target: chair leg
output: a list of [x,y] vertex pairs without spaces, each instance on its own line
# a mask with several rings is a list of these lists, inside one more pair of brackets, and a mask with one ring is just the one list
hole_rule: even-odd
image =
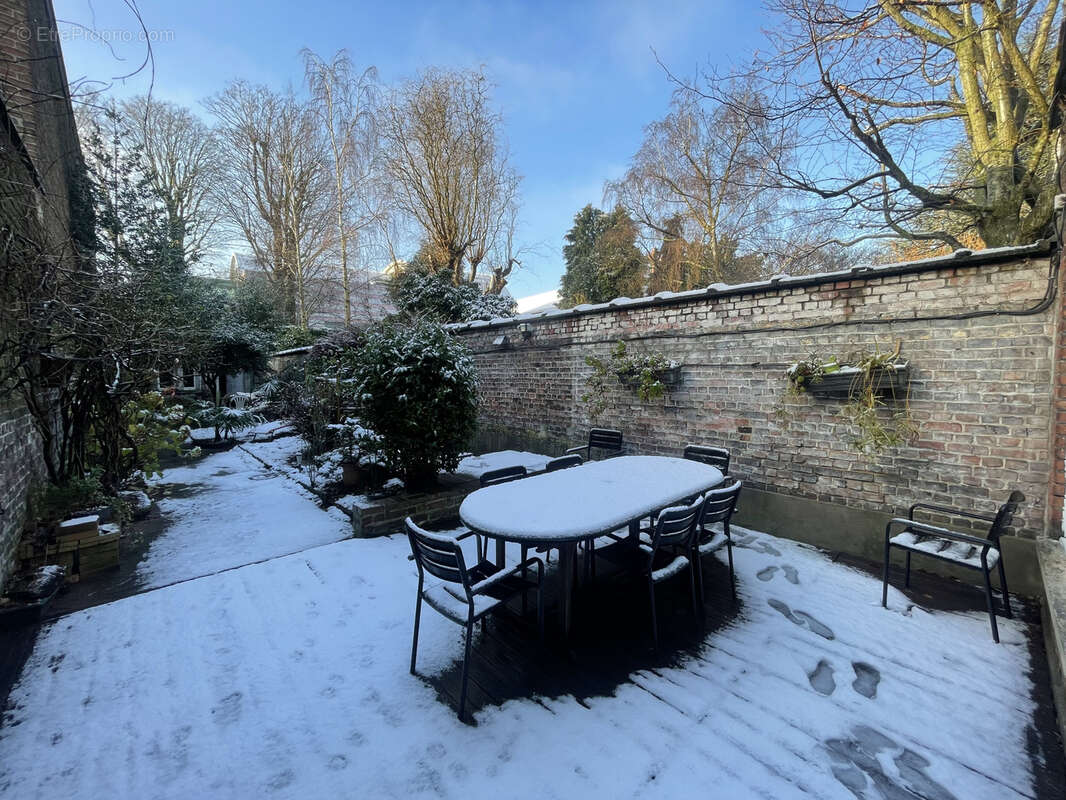
[[659,641],[657,621],[657,616],[655,598],[655,585],[649,576],[648,586],[649,586],[651,617],[654,646],[657,652],[659,648]]
[[889,577],[890,555],[890,544],[887,534],[886,536],[884,550],[883,581],[882,606],[887,609],[887,598]]
[[733,560],[732,546],[731,539],[727,539],[727,548],[732,597],[735,604],[737,598]]
[[984,581],[986,601],[994,642],[998,643],[1000,642],[997,623],[994,606],[993,597],[991,589],[990,572],[986,569],[982,570]]
[[[521,604],[523,618],[526,616],[527,610],[527,591],[523,591],[522,594]],[[523,564],[526,562],[528,555],[528,545],[523,544],[521,547],[521,560]],[[527,575],[527,569],[523,566],[521,578],[525,582]]]
[[1005,609],[1005,614],[1007,618],[1013,618],[1010,602],[1009,592],[1008,590],[1002,556],[1002,553],[997,565],[998,569],[1000,586],[1002,598]]
[[699,593],[699,600],[702,612],[705,608],[705,591],[704,578],[702,568],[702,557],[697,548],[693,548],[692,556]]
[[691,595],[694,617],[700,618],[700,607],[698,603],[698,594],[696,582],[696,570],[698,566],[698,562],[690,560],[690,583]]
[[420,621],[420,614],[422,598],[421,589],[420,585],[416,600],[416,607],[413,634],[412,650],[411,655],[410,672],[412,675],[416,674],[415,667]]
[[906,553],[905,576],[905,588],[909,588],[910,584],[911,560],[911,551],[907,549]]
[[537,604],[537,616],[539,639],[543,645],[545,631],[543,593],[543,579],[537,586],[536,592]]
[[464,720],[465,707],[467,695],[468,677],[469,665],[471,653],[471,647],[473,632],[473,622],[468,622],[465,627],[465,639],[464,658],[461,676],[461,689],[458,714],[460,721]]

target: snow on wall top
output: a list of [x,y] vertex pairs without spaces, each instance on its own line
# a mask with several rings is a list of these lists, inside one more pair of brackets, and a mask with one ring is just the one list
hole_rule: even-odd
[[582,304],[566,309],[545,309],[510,317],[501,317],[446,325],[448,329],[458,332],[486,328],[512,326],[526,321],[552,319],[629,308],[650,306],[711,296],[753,293],[788,286],[814,285],[842,280],[863,280],[889,274],[931,271],[949,266],[972,265],[1002,261],[1050,253],[1053,245],[1052,240],[1040,240],[1030,245],[989,248],[977,251],[966,249],[955,250],[952,254],[914,261],[855,267],[847,270],[797,276],[779,274],[765,280],[739,284],[714,283],[707,287],[681,292],[664,291],[651,296],[637,298],[621,297],[599,304]]

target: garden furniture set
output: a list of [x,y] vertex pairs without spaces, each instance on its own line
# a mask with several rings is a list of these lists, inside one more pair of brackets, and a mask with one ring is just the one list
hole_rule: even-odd
[[[532,474],[522,465],[494,469],[480,476],[481,488],[466,497],[459,511],[467,532],[458,537],[426,531],[408,517],[406,527],[419,577],[411,665],[414,674],[421,606],[425,602],[446,617],[466,627],[459,715],[464,713],[473,624],[514,597],[520,597],[524,616],[529,593],[536,593],[538,627],[543,638],[544,614],[543,606],[544,560],[529,554],[532,549],[549,561],[552,549],[558,552],[558,612],[564,638],[570,634],[574,586],[578,576],[578,552],[584,552],[584,579],[594,579],[596,560],[605,560],[646,581],[650,604],[653,644],[659,649],[656,586],[687,571],[694,615],[701,618],[705,595],[702,557],[726,548],[732,597],[737,599],[730,526],[743,483],[729,477],[730,452],[722,448],[692,444],[685,447],[682,457],[626,455],[621,432],[594,428],[587,444],[568,450],[566,455],[548,462],[543,471]],[[989,573],[997,568],[1006,617],[1012,616],[999,538],[1005,532],[1024,497],[1016,490],[994,516],[920,503],[911,507],[908,518],[893,519],[886,528],[882,604],[887,605],[888,571],[892,547],[906,551],[906,583],[909,587],[911,554],[918,553],[982,571],[993,639],[999,641]],[[918,510],[991,523],[985,538],[914,520]],[[476,565],[467,567],[459,541],[470,536],[477,537]],[[509,542],[521,545],[519,564],[506,566],[505,545]],[[494,559],[488,559],[488,539],[496,542]],[[441,583],[426,587],[426,572]],[[586,460],[594,454],[604,455],[601,461]]]

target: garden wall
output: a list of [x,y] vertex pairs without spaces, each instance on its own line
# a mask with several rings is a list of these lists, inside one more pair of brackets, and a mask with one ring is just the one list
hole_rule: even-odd
[[[1047,504],[1052,477],[1053,400],[1059,383],[1054,350],[1059,315],[1056,259],[1048,242],[1025,247],[958,253],[944,258],[800,278],[780,277],[766,282],[630,300],[507,321],[469,323],[453,327],[475,354],[481,376],[482,428],[555,451],[583,440],[590,424],[582,398],[589,369],[585,356],[606,357],[616,341],[627,340],[630,352],[657,351],[682,364],[680,384],[664,398],[645,403],[619,384],[608,389],[608,409],[595,424],[622,429],[631,451],[675,455],[689,442],[725,446],[734,454],[734,472],[745,480],[744,518],[774,532],[865,555],[879,555],[884,520],[920,500],[992,510],[1016,487],[1028,497],[1015,530],[1024,541],[1046,534],[1054,523]],[[910,414],[918,426],[918,437],[904,446],[866,457],[851,446],[852,430],[840,415],[841,401],[787,395],[786,368],[814,352],[826,356],[857,351],[892,351],[898,341],[911,367]]]
[[[0,4],[0,229],[26,237],[56,259],[75,259],[71,243],[72,215],[79,207],[84,171],[52,7],[49,0],[22,0]],[[26,494],[32,480],[44,472],[40,441],[25,407],[17,393],[0,396],[0,588],[14,565],[12,556],[23,527]],[[7,286],[7,281],[0,281],[0,291]]]

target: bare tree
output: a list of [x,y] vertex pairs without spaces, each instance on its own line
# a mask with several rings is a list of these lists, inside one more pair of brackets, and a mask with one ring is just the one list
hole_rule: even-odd
[[313,105],[327,137],[333,170],[334,210],[344,302],[345,324],[350,326],[352,321],[352,279],[349,268],[349,241],[360,236],[382,213],[376,201],[379,195],[374,186],[377,148],[376,133],[376,114],[378,103],[377,72],[372,66],[357,74],[347,53],[341,50],[328,63],[308,49],[303,49],[306,78],[312,97]]
[[501,117],[490,105],[488,81],[482,72],[449,72],[432,69],[394,91],[382,114],[382,132],[387,172],[395,188],[397,206],[417,224],[444,269],[450,270],[454,283],[475,280],[480,265],[506,230],[520,180],[509,164],[501,133]]
[[738,256],[765,248],[777,201],[772,192],[764,190],[762,148],[767,146],[767,132],[758,127],[759,117],[747,117],[730,105],[710,104],[683,90],[675,95],[669,114],[645,127],[645,138],[626,173],[618,180],[607,184],[607,194],[613,196],[639,224],[649,254],[656,247],[667,254],[671,276],[658,288],[678,290],[735,276]]
[[1055,190],[1050,169],[1056,123],[1053,119],[1053,81],[1062,55],[1052,40],[1061,0],[950,2],[946,0],[885,0],[850,3],[839,0],[772,0],[780,22],[769,29],[771,54],[759,59],[744,79],[769,99],[759,106],[729,95],[723,84],[709,79],[697,92],[720,100],[786,134],[793,146],[785,158],[770,150],[764,152],[771,186],[812,196],[826,216],[847,219],[855,231],[846,242],[897,238],[962,246],[965,233],[974,232],[990,246],[1029,242],[1049,231]]
[[333,193],[328,148],[316,114],[290,92],[279,92],[237,80],[206,104],[217,119],[226,167],[220,187],[220,199],[228,221],[245,237],[256,259],[285,300],[287,317],[305,327],[319,301],[333,243]]
[[218,243],[222,211],[216,200],[216,191],[222,170],[221,153],[215,133],[188,109],[175,104],[139,96],[123,102],[121,109],[138,142],[150,171],[150,179],[155,192],[163,202],[174,241],[190,263],[199,260],[207,250]]

